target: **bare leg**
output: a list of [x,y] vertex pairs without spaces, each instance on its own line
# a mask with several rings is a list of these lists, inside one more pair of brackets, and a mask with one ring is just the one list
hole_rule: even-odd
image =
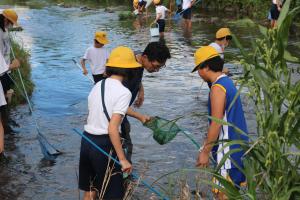
[[83,200],[96,200],[96,192],[94,191],[87,191],[89,192],[84,192],[84,195]]

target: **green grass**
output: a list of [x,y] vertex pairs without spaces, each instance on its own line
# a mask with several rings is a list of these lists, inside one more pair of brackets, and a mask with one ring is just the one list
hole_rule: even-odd
[[[26,50],[19,44],[14,41],[12,41],[12,47],[16,57],[20,60],[21,64],[20,69],[26,89],[27,92],[30,97],[34,89],[34,85],[31,79],[31,68],[29,60],[30,56],[29,52]],[[20,79],[17,70],[13,70],[11,74],[12,77],[15,81],[18,86],[18,89],[14,84],[13,88],[15,92],[14,93],[10,107],[14,107],[18,105],[26,102],[26,100],[20,90],[22,87]]]

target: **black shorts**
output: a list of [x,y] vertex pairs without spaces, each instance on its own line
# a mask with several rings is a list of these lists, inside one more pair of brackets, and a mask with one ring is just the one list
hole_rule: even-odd
[[186,19],[191,19],[192,11],[192,10],[193,9],[189,8],[184,11],[183,12],[183,18]]
[[7,91],[12,88],[13,83],[11,79],[7,73],[5,73],[5,74],[1,76],[1,82],[3,89],[5,95]]
[[146,1],[142,1],[138,3],[138,6],[141,7],[146,6],[147,2]]
[[[82,139],[81,144],[80,156],[79,167],[79,189],[86,191],[101,191],[101,190],[108,164],[108,160],[107,156],[103,154],[99,151],[93,146],[84,139]],[[107,188],[105,191],[104,199],[122,199],[124,195],[124,187],[122,171],[120,166],[112,161],[111,160],[110,165],[113,169],[112,175],[109,180]],[[102,149],[109,154],[113,147],[113,146],[110,140],[109,135],[94,135],[84,132],[85,137],[86,136],[95,143]],[[112,157],[118,158],[113,150]]]
[[278,9],[276,4],[272,4],[270,12],[271,14],[271,19],[273,20],[277,20],[279,18],[280,12]]
[[158,19],[157,21],[159,29],[160,34],[162,32],[164,32],[165,28],[165,20],[163,19]]
[[92,75],[94,80],[95,84],[100,81],[104,79],[105,78],[103,74],[99,74],[95,75]]

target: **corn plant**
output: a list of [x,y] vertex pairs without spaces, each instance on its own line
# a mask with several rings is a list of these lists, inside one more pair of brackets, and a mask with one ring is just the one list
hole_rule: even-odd
[[234,37],[235,42],[239,49],[243,57],[241,62],[244,68],[244,76],[240,84],[246,86],[249,92],[248,95],[255,105],[255,110],[257,125],[257,139],[249,144],[244,144],[246,151],[244,162],[245,166],[244,172],[247,178],[248,185],[246,190],[239,195],[237,190],[227,185],[229,182],[222,178],[219,178],[224,186],[226,194],[232,199],[237,199],[236,196],[243,199],[274,199],[278,200],[295,199],[300,198],[300,176],[299,172],[300,156],[300,123],[299,119],[300,113],[300,80],[292,80],[292,75],[299,76],[294,74],[294,68],[287,64],[290,62],[300,63],[300,59],[291,55],[287,50],[288,39],[289,35],[289,29],[295,16],[300,13],[300,6],[289,11],[291,0],[287,0],[281,12],[277,28],[269,30],[261,26],[258,27],[262,34],[262,38],[252,42],[253,47],[249,53],[242,47],[237,38]]

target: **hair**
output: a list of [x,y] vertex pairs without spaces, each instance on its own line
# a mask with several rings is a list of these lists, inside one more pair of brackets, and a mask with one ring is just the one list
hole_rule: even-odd
[[170,52],[168,47],[162,42],[150,42],[147,46],[142,54],[147,56],[149,61],[151,62],[156,61],[160,63],[165,63],[167,59],[171,58]]
[[106,66],[106,75],[109,77],[113,75],[124,76],[122,77],[127,78],[129,73],[130,73],[130,71],[131,69],[126,68],[114,67]]
[[0,28],[1,28],[4,33],[5,31],[5,18],[3,14],[0,14]]
[[232,38],[232,36],[230,35],[220,38],[215,39],[220,41],[226,38],[226,40],[231,40]]
[[211,58],[204,62],[199,65],[200,69],[202,69],[206,67],[207,67],[211,70],[215,72],[221,72],[223,69],[224,62],[222,58],[219,56],[218,56]]

